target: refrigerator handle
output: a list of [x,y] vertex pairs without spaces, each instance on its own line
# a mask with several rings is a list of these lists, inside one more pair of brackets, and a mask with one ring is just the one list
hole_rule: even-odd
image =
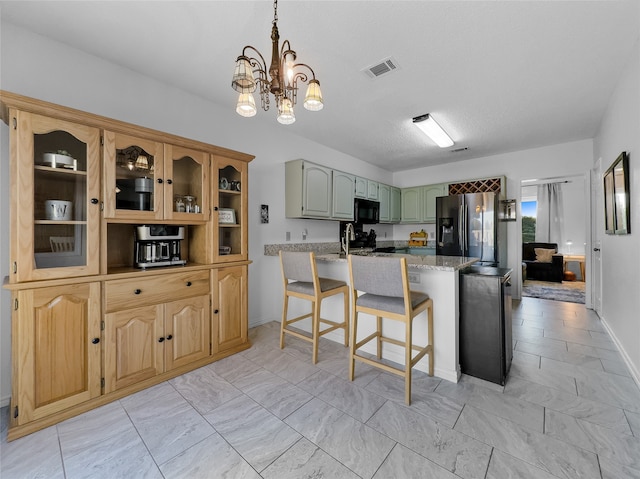
[[468,228],[467,220],[468,218],[468,206],[465,201],[464,209],[463,224],[463,256],[467,256],[468,254],[468,233],[469,235]]
[[458,243],[460,246],[462,250],[462,254],[464,257],[464,242],[465,244],[464,237],[464,205],[462,205],[462,206],[458,211],[459,218],[458,219],[458,237],[459,235]]

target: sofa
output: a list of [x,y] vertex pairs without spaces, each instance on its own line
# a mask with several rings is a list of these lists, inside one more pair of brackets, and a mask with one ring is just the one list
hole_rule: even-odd
[[564,268],[563,255],[558,253],[558,248],[556,243],[527,242],[523,244],[522,262],[523,264],[523,279],[534,279],[543,281],[558,282],[562,282],[564,275]]

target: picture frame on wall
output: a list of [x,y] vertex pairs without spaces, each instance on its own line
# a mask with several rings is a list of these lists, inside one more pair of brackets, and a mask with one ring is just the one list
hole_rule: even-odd
[[626,152],[622,152],[605,172],[603,177],[604,185],[605,230],[606,234],[612,234],[619,235],[630,234],[630,197],[628,156]]

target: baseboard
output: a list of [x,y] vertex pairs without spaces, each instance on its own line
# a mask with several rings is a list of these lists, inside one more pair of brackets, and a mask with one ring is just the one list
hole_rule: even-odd
[[605,318],[601,317],[601,321],[607,331],[615,344],[618,348],[621,355],[624,361],[631,373],[633,379],[638,387],[640,388],[640,372],[634,365],[626,351],[611,328],[608,324]]

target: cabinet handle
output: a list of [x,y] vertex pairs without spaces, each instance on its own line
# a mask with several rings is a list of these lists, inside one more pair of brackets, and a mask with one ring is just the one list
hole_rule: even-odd
[[141,294],[142,291],[140,289],[136,289],[135,291],[134,289],[134,294],[137,295]]
[[171,334],[166,337],[167,340],[171,340],[173,337]]
[[99,200],[96,198],[92,198],[91,201],[92,205],[93,203],[94,205],[99,203]]
[[172,180],[170,179],[168,179],[166,180],[167,184],[171,185],[172,184]]
[[91,342],[93,343],[91,344],[98,344],[100,342],[100,338],[96,337],[97,338],[93,338]]
[[214,314],[218,314],[219,312],[218,308],[217,310],[216,308],[214,311]]
[[163,343],[165,339],[164,337],[160,337],[158,340],[158,342],[162,343],[162,341]]
[[219,208],[216,206],[214,207],[214,211],[218,211]]
[[162,184],[163,182],[162,178],[158,178],[157,181],[157,183]]
[[193,284],[192,283],[191,281],[187,281],[186,284],[187,287],[189,287]]

